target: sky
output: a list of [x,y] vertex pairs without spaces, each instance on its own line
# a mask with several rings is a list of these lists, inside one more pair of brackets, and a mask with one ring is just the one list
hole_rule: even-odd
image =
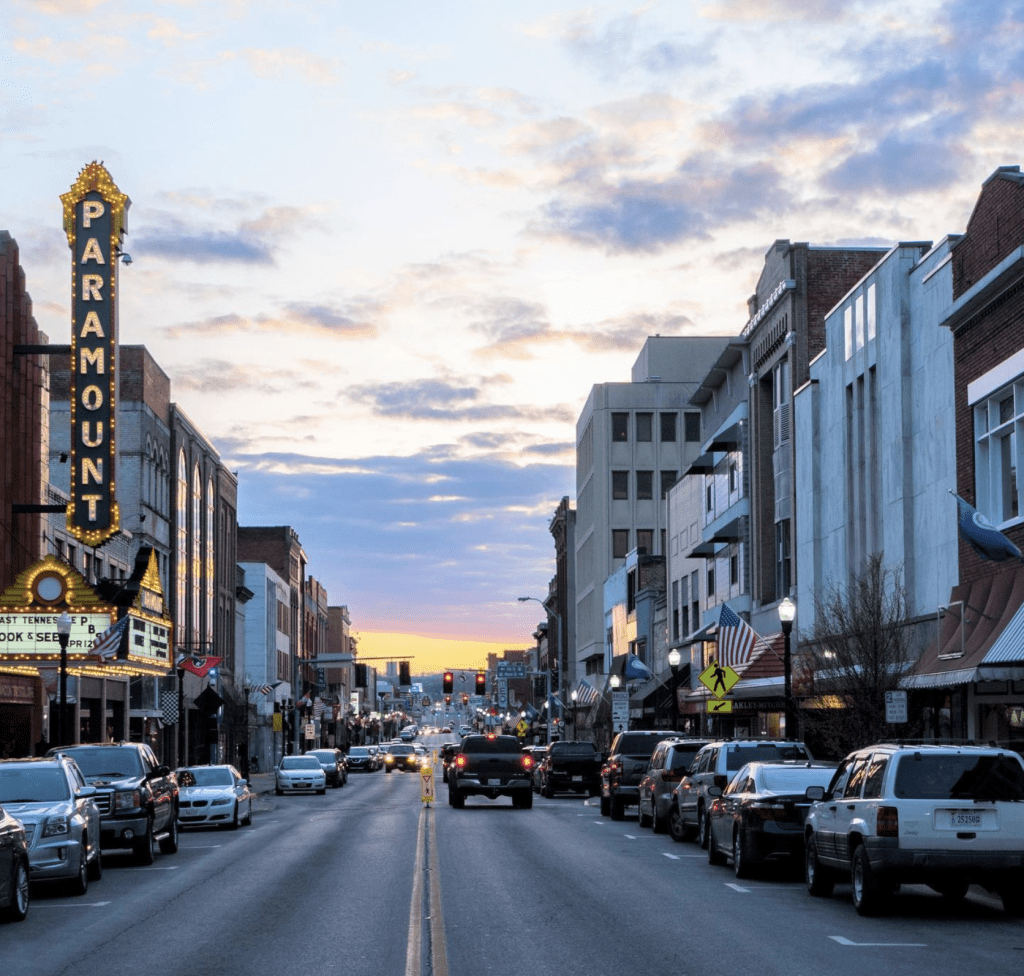
[[1024,7],[1016,0],[671,0],[628,3],[280,0],[5,0],[0,21],[0,226],[17,240],[37,321],[53,343],[70,342],[69,256],[59,200],[90,161],[101,160],[131,204],[124,248],[134,259],[120,274],[120,342],[146,345],[172,381],[172,395],[238,474],[240,525],[293,525],[331,603],[347,605],[362,656],[412,655],[414,672],[478,667],[490,651],[528,647],[544,610],[521,595],[545,599],[555,563],[549,523],[562,496],[575,497],[574,426],[594,383],[626,382],[646,336],[739,334],[768,248],[777,238],[823,245],[884,245],[963,232],[983,182],[998,166],[1020,164],[1024,129]]

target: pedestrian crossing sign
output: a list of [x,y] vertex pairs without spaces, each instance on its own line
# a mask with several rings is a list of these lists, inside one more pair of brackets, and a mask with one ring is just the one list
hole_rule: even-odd
[[723,698],[740,679],[739,674],[728,665],[720,665],[717,661],[713,661],[699,676],[699,681],[717,698]]

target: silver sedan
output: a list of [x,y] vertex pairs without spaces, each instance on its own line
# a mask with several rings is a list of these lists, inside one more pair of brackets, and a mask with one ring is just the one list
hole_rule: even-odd
[[275,793],[279,796],[286,792],[313,791],[323,795],[326,791],[326,776],[318,758],[310,755],[291,755],[283,757],[280,763],[275,769]]
[[253,794],[247,780],[243,778],[235,767],[230,765],[185,766],[176,771],[179,788],[179,809],[178,822],[180,826],[219,826],[235,829],[240,825],[251,824]]

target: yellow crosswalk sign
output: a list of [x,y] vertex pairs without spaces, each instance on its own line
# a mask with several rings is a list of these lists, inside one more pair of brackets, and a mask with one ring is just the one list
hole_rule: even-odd
[[728,665],[721,665],[715,660],[700,674],[699,680],[716,698],[723,698],[740,679],[739,674]]

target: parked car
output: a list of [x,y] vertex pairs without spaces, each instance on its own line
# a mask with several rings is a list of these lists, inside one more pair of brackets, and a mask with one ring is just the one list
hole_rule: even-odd
[[639,785],[655,748],[659,742],[676,737],[671,731],[625,731],[617,734],[611,744],[607,759],[601,771],[601,814],[616,820],[624,819],[625,807],[638,804]]
[[159,763],[154,752],[146,743],[120,742],[75,745],[51,749],[46,755],[66,754],[75,760],[87,784],[96,788],[94,799],[99,809],[101,821],[101,845],[103,849],[131,849],[137,864],[149,865],[154,862],[153,843],[157,839],[162,855],[175,854],[179,848],[177,827],[179,792],[176,778],[168,766]]
[[85,895],[91,880],[99,879],[102,873],[100,813],[95,801],[96,790],[88,785],[74,761],[61,756],[48,758],[0,760],[0,804],[23,824],[27,838],[31,881],[63,880],[72,894]]
[[674,840],[683,840],[696,836],[702,848],[707,848],[708,810],[710,806],[705,792],[709,786],[715,785],[724,790],[732,776],[748,762],[812,761],[813,757],[804,743],[788,740],[744,740],[717,740],[703,747],[694,758],[690,771],[675,788],[669,814],[669,829]]
[[0,806],[0,917],[10,921],[23,921],[27,915],[30,902],[30,871],[27,833],[21,822]]
[[964,898],[971,883],[1000,894],[1005,912],[1016,917],[1024,917],[1024,760],[1014,751],[994,747],[884,744],[859,749],[844,759],[827,787],[807,790],[812,802],[805,825],[805,864],[807,888],[812,895],[829,896],[838,880],[851,880],[853,904],[860,915],[879,914],[902,883],[927,884],[951,903]]
[[320,762],[316,757],[308,755],[289,755],[282,757],[280,764],[275,769],[275,794],[280,796],[287,792],[315,792],[322,795],[326,792],[326,775]]
[[347,762],[344,755],[340,750],[333,748],[309,750],[305,755],[311,755],[318,759],[325,773],[327,785],[336,788],[343,787],[347,782]]
[[185,766],[176,771],[179,788],[179,825],[184,826],[212,825],[237,829],[239,825],[250,825],[252,818],[252,800],[254,795],[247,780],[232,765]]
[[445,743],[441,749],[442,775],[442,782],[448,783],[448,771],[451,764],[459,750],[459,743]]
[[804,848],[803,831],[805,819],[811,802],[805,794],[808,787],[827,787],[835,771],[835,764],[786,762],[780,763],[751,762],[737,771],[724,790],[714,785],[706,789],[709,800],[708,857],[712,864],[723,864],[730,858],[737,878],[748,877],[758,864],[770,859],[785,858],[802,868]]
[[687,772],[700,749],[707,744],[707,740],[686,738],[666,739],[656,746],[648,766],[640,782],[638,792],[638,818],[640,827],[653,827],[654,832],[661,833],[668,830],[673,791]]

